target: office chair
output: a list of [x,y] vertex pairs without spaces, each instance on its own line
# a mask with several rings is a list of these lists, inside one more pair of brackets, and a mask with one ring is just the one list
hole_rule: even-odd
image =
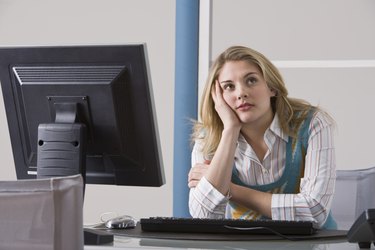
[[45,249],[54,250],[63,250],[70,249],[78,250],[83,249],[83,181],[80,175],[64,177],[46,179],[28,180],[8,181],[0,181],[0,249],[35,250]]
[[364,210],[371,208],[375,208],[375,167],[365,169],[347,170],[336,170],[336,181],[335,194],[332,203],[331,211],[339,229],[348,230],[359,216],[363,213]]

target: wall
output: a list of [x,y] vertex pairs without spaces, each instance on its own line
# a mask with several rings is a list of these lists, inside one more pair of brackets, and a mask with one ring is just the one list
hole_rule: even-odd
[[[84,208],[84,223],[97,223],[101,214],[105,212],[114,212],[140,217],[162,215],[167,216],[172,214],[172,182],[173,140],[174,53],[175,0],[159,0],[155,1],[139,0],[135,1],[127,0],[37,0],[0,0],[0,45],[53,45],[76,44],[108,44],[147,43],[156,110],[159,126],[165,171],[167,184],[160,188],[131,187],[96,185],[87,185]],[[3,101],[0,101],[0,137],[1,180],[12,180],[16,179]]]
[[[213,0],[212,33],[212,59],[228,46],[235,44],[243,44],[254,48],[262,52],[272,60],[289,63],[293,60],[301,60],[305,62],[311,60],[340,60],[352,66],[347,68],[331,67],[287,67],[281,68],[291,95],[307,99],[314,104],[319,104],[333,114],[338,125],[337,140],[338,169],[351,169],[372,166],[375,162],[372,142],[375,138],[375,132],[368,131],[375,126],[375,120],[372,114],[375,73],[374,67],[353,67],[352,60],[375,60],[375,34],[373,30],[375,20],[373,0],[282,0]],[[173,114],[174,72],[174,45],[175,1],[171,0],[32,0],[0,0],[0,45],[13,45],[109,44],[141,42],[147,43],[165,168],[167,184],[160,188],[146,188],[88,185],[86,192],[84,213],[86,223],[96,223],[102,213],[110,211],[129,214],[137,217],[172,214]],[[0,100],[0,138],[1,180],[12,180],[16,178],[3,102]]]
[[237,44],[249,46],[261,52],[278,65],[284,77],[290,96],[306,99],[313,104],[319,105],[332,114],[337,124],[336,143],[337,169],[343,169],[366,168],[375,165],[375,149],[373,141],[375,141],[375,118],[373,114],[375,86],[375,34],[374,30],[375,18],[374,12],[375,6],[375,1],[369,0],[285,0],[281,1],[273,0],[213,0],[212,5],[212,60],[223,50],[232,45]]

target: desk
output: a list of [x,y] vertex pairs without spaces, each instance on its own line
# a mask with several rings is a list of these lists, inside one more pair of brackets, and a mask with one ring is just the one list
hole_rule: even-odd
[[110,245],[94,246],[85,246],[84,250],[104,250],[127,249],[134,250],[145,249],[149,250],[170,249],[181,249],[192,250],[197,249],[204,250],[223,249],[228,250],[230,249],[243,250],[247,249],[252,250],[274,250],[278,249],[293,250],[350,250],[359,249],[358,244],[346,242],[346,239],[315,240],[299,241],[278,240],[260,241],[207,241],[185,240],[170,240],[158,239],[136,238],[121,236],[115,236],[114,243]]

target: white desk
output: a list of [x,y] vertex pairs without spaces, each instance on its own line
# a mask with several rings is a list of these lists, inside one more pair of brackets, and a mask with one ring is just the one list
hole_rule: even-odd
[[[344,239],[319,240],[299,241],[276,240],[266,241],[205,241],[183,240],[168,240],[156,239],[134,238],[119,236],[115,236],[115,240],[113,244],[109,245],[95,246],[85,246],[84,250],[104,250],[127,249],[133,250],[134,249],[146,249],[150,250],[167,249],[181,249],[192,250],[197,249],[204,250],[223,249],[227,250],[231,249],[242,250],[247,249],[252,250],[274,250],[278,249],[293,250],[358,250],[358,244],[348,242]],[[373,244],[370,248],[374,249]]]

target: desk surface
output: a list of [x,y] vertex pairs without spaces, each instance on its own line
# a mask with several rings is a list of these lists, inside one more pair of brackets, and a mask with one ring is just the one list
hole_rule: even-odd
[[230,249],[243,250],[241,249],[268,250],[284,249],[293,250],[351,250],[358,249],[358,244],[346,242],[346,239],[314,240],[293,241],[283,240],[253,241],[225,241],[181,240],[147,239],[149,238],[136,238],[121,236],[115,236],[114,244],[98,246],[85,246],[84,250],[98,250],[131,249],[146,249],[150,250],[165,249],[198,249],[202,250],[223,249],[227,250]]
[[243,250],[241,249],[268,250],[284,249],[293,250],[341,250],[358,249],[358,243],[348,243],[346,236],[348,231],[342,230],[327,230],[317,231],[314,235],[308,236],[300,236],[303,238],[291,237],[295,240],[280,239],[280,237],[275,235],[233,235],[227,234],[223,235],[217,234],[200,234],[189,233],[183,234],[179,233],[147,232],[142,231],[138,224],[135,228],[121,230],[97,229],[106,233],[114,234],[115,238],[114,242],[108,245],[96,246],[85,246],[84,250],[139,249],[147,249],[151,250],[162,249],[197,249],[204,250],[223,249],[227,250],[230,249]]

